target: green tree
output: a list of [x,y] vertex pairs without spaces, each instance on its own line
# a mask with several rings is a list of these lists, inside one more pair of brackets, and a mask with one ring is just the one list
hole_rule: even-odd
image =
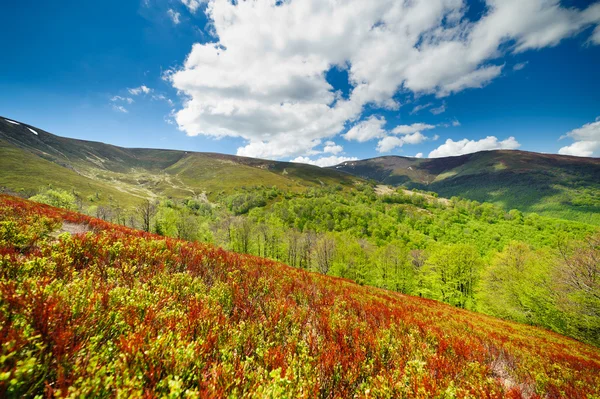
[[561,331],[565,328],[564,321],[556,311],[551,275],[551,259],[547,252],[532,249],[529,245],[521,242],[512,242],[494,256],[490,265],[483,273],[479,296],[480,302],[480,309],[489,314],[529,324],[542,325]]
[[596,345],[600,345],[600,234],[596,234],[583,241],[576,241],[560,245],[559,250],[561,255],[554,274],[555,285],[558,296],[558,308],[569,316],[571,331],[573,335]]
[[481,257],[474,246],[467,244],[457,244],[438,247],[432,251],[421,271],[424,275],[425,287],[424,294],[461,308],[474,308],[475,289],[482,264]]
[[42,190],[36,195],[28,199],[38,202],[57,207],[73,210],[77,209],[76,199],[74,195],[67,191],[60,189],[48,188]]

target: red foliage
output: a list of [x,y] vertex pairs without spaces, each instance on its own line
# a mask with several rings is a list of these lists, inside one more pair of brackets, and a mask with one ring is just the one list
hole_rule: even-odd
[[[277,383],[272,371],[291,384],[285,387],[299,397],[371,397],[388,396],[435,397],[453,391],[457,397],[534,397],[537,388],[548,397],[583,398],[600,392],[600,352],[594,348],[544,330],[515,324],[447,306],[438,302],[356,285],[346,280],[317,275],[257,257],[232,253],[206,245],[170,239],[116,225],[83,215],[3,195],[0,199],[0,220],[15,223],[27,234],[22,238],[0,239],[0,341],[5,359],[0,371],[16,379],[19,358],[34,352],[39,366],[38,380],[13,387],[8,380],[0,380],[0,397],[15,393],[65,396],[69,388],[75,389],[103,367],[119,375],[103,388],[109,397],[129,378],[141,378],[141,397],[165,396],[175,375],[182,385],[202,397],[242,396]],[[88,225],[93,232],[58,240],[47,235],[64,221]],[[90,290],[73,301],[65,287],[84,280],[80,288]],[[141,296],[127,301],[118,298],[134,292]]]

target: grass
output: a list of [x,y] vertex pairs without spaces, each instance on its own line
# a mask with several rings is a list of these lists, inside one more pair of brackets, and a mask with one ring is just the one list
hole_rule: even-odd
[[100,196],[99,203],[108,203],[111,197],[124,206],[131,206],[136,203],[137,198],[129,194],[124,193],[112,187],[109,183],[85,177],[71,170],[36,156],[24,150],[15,147],[0,139],[0,187],[5,187],[19,193],[31,194],[36,192],[41,188],[49,185],[69,191],[76,190],[83,198],[95,197],[98,192]]
[[[262,186],[269,187],[274,186],[283,190],[297,192],[307,188],[328,185],[352,186],[359,179],[343,173],[307,165],[270,161],[219,154],[150,149],[128,149],[101,143],[59,137],[37,128],[38,137],[27,131],[27,125],[11,125],[0,119],[0,157],[5,158],[0,178],[5,187],[13,191],[35,191],[41,186],[52,184],[65,189],[78,191],[88,195],[98,191],[106,197],[111,196],[125,206],[135,203],[141,198],[169,197],[174,198],[187,198],[207,193],[210,199],[214,199],[221,193],[230,194],[243,187]],[[21,165],[19,169],[10,169],[14,165]]]

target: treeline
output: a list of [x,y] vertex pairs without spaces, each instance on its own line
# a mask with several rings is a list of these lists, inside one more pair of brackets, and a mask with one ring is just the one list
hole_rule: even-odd
[[[92,215],[114,222],[172,237],[210,242],[234,251],[275,259],[296,267],[350,279],[360,284],[371,285],[407,294],[440,300],[458,307],[479,311],[495,316],[544,327],[600,346],[600,235],[595,227],[579,223],[540,217],[535,214],[524,214],[517,210],[506,211],[490,204],[454,198],[448,201],[426,192],[407,194],[400,190],[392,194],[381,196],[375,194],[372,186],[362,185],[348,192],[335,187],[308,190],[298,195],[273,188],[257,187],[240,190],[232,195],[221,195],[213,204],[199,199],[146,201],[135,209],[123,210],[116,206],[106,205],[87,208]],[[52,190],[47,190],[32,199],[72,209],[78,208],[73,194]]]

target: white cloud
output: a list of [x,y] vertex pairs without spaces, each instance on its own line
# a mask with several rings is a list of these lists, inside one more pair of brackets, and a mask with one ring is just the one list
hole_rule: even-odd
[[600,26],[597,26],[594,31],[590,39],[591,44],[600,45]]
[[173,10],[174,9],[169,9],[167,12],[168,15],[171,20],[172,20],[173,24],[178,25],[180,22],[180,13]]
[[405,144],[419,144],[428,139],[420,132],[414,132],[416,133],[407,134],[401,137],[393,136],[388,136],[379,141],[377,147],[377,151],[381,153],[386,153],[391,151],[396,148],[401,147]]
[[157,94],[159,95],[153,95],[152,98],[154,100],[158,100],[167,102],[170,106],[172,106],[174,105],[173,101],[162,94]]
[[411,112],[409,113],[412,115],[417,113],[434,105],[432,104],[434,103],[426,103],[428,104],[419,105],[415,106]]
[[385,153],[389,152],[398,147],[402,147],[404,144],[404,140],[401,138],[394,136],[388,136],[379,141],[377,147],[377,151],[380,153]]
[[428,139],[420,132],[436,128],[437,126],[423,123],[416,123],[409,125],[399,125],[390,131],[383,128],[386,123],[386,119],[382,117],[370,116],[372,117],[358,123],[349,130],[344,136],[345,139],[351,141],[365,142],[376,138],[380,139],[377,145],[377,151],[381,153],[386,153],[391,151],[406,144],[418,144]]
[[333,155],[328,157],[323,157],[313,160],[307,157],[297,157],[289,162],[302,163],[309,164],[321,167],[325,167],[337,165],[344,162],[351,161],[355,161],[359,159],[355,157],[351,157],[337,156]]
[[409,134],[402,137],[402,140],[407,144],[413,144],[413,145],[422,143],[423,141],[427,140],[427,137],[425,136],[420,132],[414,132],[416,133]]
[[594,122],[586,124],[580,128],[574,129],[561,138],[562,139],[568,137],[576,141],[572,144],[559,149],[559,154],[566,155],[581,156],[588,157],[600,155],[600,117]]
[[189,8],[190,12],[194,13],[200,8],[201,4],[205,3],[208,1],[206,0],[181,0],[181,1],[185,6]]
[[419,152],[421,153],[417,153],[414,157],[415,158],[423,158],[423,153]]
[[392,131],[393,134],[409,134],[419,132],[426,130],[434,129],[437,126],[428,124],[420,123],[415,123],[411,125],[399,125],[395,127]]
[[439,106],[441,107],[433,108],[430,111],[430,112],[435,115],[438,115],[445,112],[446,111],[446,107],[445,103],[443,103]]
[[330,153],[336,155],[342,152],[343,151],[343,147],[339,145],[336,145],[336,143],[332,141],[325,142],[325,146],[323,150],[324,153]]
[[513,70],[516,71],[518,71],[524,69],[528,63],[529,62],[521,62],[523,63],[518,63],[513,66]]
[[129,103],[127,104],[131,104],[135,101],[131,98],[129,97],[125,98],[127,97],[117,96],[115,96],[111,98],[112,103],[113,102],[116,102],[121,101]]
[[120,105],[114,105],[113,103],[112,109],[115,111],[123,113],[128,113],[128,110],[124,107]]
[[148,94],[152,92],[154,90],[144,85],[141,86],[136,88],[128,88],[128,92],[133,95],[136,96],[142,94]]
[[[165,75],[186,100],[183,108],[176,113],[177,126],[189,135],[242,137],[248,144],[238,149],[238,154],[274,158],[306,154],[323,141],[341,133],[348,123],[361,119],[365,107],[396,109],[399,105],[393,97],[401,89],[417,94],[432,94],[441,98],[466,89],[483,87],[501,74],[504,66],[499,59],[506,53],[519,53],[558,44],[562,40],[600,22],[600,2],[582,10],[561,7],[558,0],[486,0],[487,8],[481,19],[473,20],[466,17],[467,6],[463,0],[366,1],[362,0],[330,1],[317,0],[287,1],[262,0],[250,1],[210,0],[205,11],[218,42],[194,45],[182,67]],[[326,72],[333,67],[347,68],[351,88],[348,98],[342,98],[326,80]],[[383,138],[382,128],[370,130],[358,134],[355,130],[349,137]],[[181,0],[193,13],[203,4],[198,0]]]
[[344,134],[344,138],[349,141],[351,140],[361,142],[365,142],[373,139],[382,137],[386,135],[386,131],[383,127],[386,123],[386,119],[382,117],[372,116],[367,119],[356,124]]
[[445,143],[440,146],[429,154],[429,158],[435,158],[462,155],[486,150],[507,149],[516,149],[520,147],[520,143],[513,137],[500,141],[495,136],[489,136],[478,141],[465,139],[457,141],[453,141],[452,139],[447,139]]
[[563,147],[559,149],[559,154],[563,155],[567,155],[583,157],[590,157],[594,155],[600,148],[600,141],[578,141],[570,145]]

